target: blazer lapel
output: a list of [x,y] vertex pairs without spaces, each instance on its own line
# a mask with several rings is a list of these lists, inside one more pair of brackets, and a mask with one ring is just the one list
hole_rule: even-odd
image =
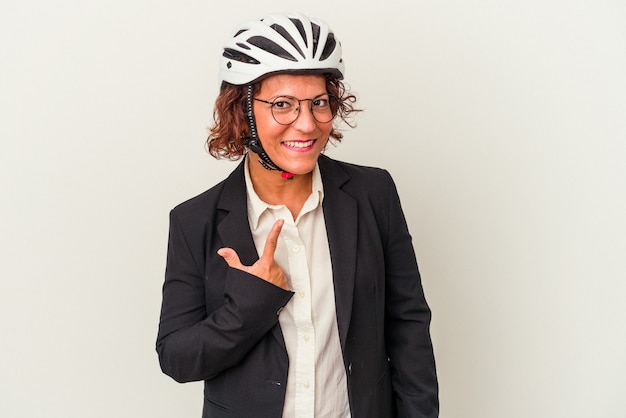
[[[236,251],[243,265],[253,265],[259,258],[250,229],[247,210],[247,199],[244,170],[245,158],[225,181],[223,191],[217,206],[220,210],[224,212],[224,217],[219,222],[217,226],[218,233],[225,247],[230,247]],[[283,348],[285,348],[284,338],[279,324],[277,323],[272,329],[273,335]]]
[[342,348],[344,349],[351,317],[356,269],[357,239],[357,203],[355,199],[340,189],[350,178],[334,161],[322,154],[318,160],[324,188],[324,196],[323,207],[331,258],[335,295],[335,300],[339,335]]
[[244,172],[245,159],[229,176],[225,181],[223,191],[217,206],[220,210],[224,211],[224,216],[217,225],[218,232],[224,246],[232,248],[238,253],[241,261],[244,265],[250,265],[257,261],[259,257],[255,247],[249,224],[247,212],[247,199]]

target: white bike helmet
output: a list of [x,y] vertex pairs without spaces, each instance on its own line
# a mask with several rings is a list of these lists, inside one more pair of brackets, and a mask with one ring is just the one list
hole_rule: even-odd
[[265,76],[277,73],[310,73],[317,74],[330,73],[339,79],[343,79],[344,69],[341,46],[326,22],[295,13],[283,15],[272,15],[242,24],[233,32],[233,36],[226,42],[220,62],[220,85],[224,82],[236,85],[249,85]]

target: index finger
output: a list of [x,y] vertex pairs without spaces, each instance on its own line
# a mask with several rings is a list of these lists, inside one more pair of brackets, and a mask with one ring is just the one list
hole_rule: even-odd
[[274,224],[271,229],[267,237],[264,249],[261,258],[270,258],[272,261],[278,242],[278,238],[284,224],[284,219],[278,219]]

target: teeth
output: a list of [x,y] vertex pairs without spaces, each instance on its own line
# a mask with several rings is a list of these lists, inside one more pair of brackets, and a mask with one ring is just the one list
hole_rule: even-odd
[[285,145],[289,147],[296,148],[305,148],[309,147],[313,144],[313,140],[303,142],[299,141],[288,141],[284,142]]

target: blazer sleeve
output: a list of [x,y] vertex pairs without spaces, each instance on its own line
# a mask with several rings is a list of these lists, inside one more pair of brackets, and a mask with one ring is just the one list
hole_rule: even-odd
[[385,330],[387,350],[390,364],[395,407],[398,418],[438,418],[438,387],[433,350],[429,329],[431,317],[431,313],[425,298],[411,237],[401,206],[396,187],[390,175],[386,173],[388,177],[387,214],[386,231],[383,235],[386,280],[385,293]]
[[[248,273],[228,267],[224,261],[222,270],[205,272],[204,249],[196,248],[197,244],[190,245],[191,240],[187,237],[176,212],[172,211],[170,215],[170,225],[165,278],[160,321],[156,347],[163,372],[179,382],[184,382],[211,379],[223,371],[240,363],[253,346],[277,324],[279,311],[289,300],[293,294]],[[215,275],[223,275],[224,282],[223,303],[211,312],[207,312],[207,283],[216,279]]]

